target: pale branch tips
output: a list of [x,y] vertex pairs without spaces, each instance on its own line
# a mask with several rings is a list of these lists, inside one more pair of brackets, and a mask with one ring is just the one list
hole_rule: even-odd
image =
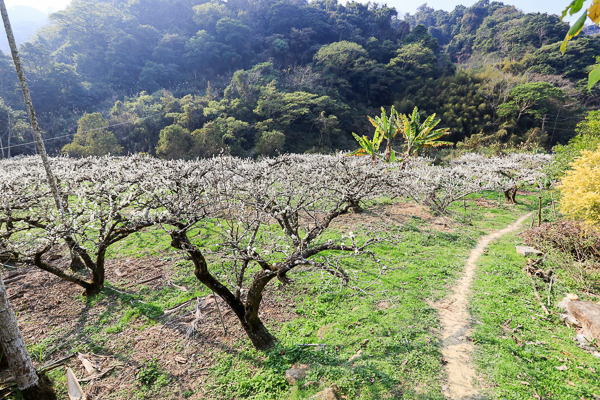
[[547,178],[544,169],[550,162],[551,156],[543,154],[527,154],[515,153],[502,156],[488,157],[472,153],[438,166],[433,160],[425,158],[414,159],[402,170],[391,170],[389,178],[396,183],[388,186],[390,196],[406,196],[439,212],[446,213],[449,206],[454,202],[461,199],[470,194],[486,191],[502,191],[513,203],[517,188],[525,184],[542,186]]
[[512,204],[516,203],[516,194],[519,187],[523,185],[535,185],[541,187],[546,186],[548,177],[545,172],[545,168],[551,163],[552,156],[547,154],[512,153],[504,156],[488,157],[473,153],[469,153],[464,155],[453,163],[457,165],[462,165],[475,171],[482,177],[486,177],[493,186],[493,190],[500,190],[504,193],[507,203]]
[[[132,233],[152,225],[155,221],[142,217],[136,209],[142,209],[149,199],[143,184],[152,176],[146,168],[150,167],[149,163],[141,157],[119,159],[107,158],[73,160],[65,158],[54,159],[55,176],[60,185],[69,229],[65,228],[60,214],[55,209],[50,191],[45,181],[40,181],[37,174],[42,166],[33,157],[14,162],[3,163],[0,172],[0,187],[5,195],[0,198],[0,241],[2,247],[22,258],[26,258],[42,269],[83,287],[89,296],[98,293],[104,285],[106,252],[110,246]],[[56,251],[61,244],[75,250],[91,273],[91,279],[87,280],[53,264],[44,256],[51,251]]]
[[[199,208],[196,216],[190,216],[170,207],[171,201],[167,202],[168,215],[164,222],[175,227],[170,233],[173,247],[186,251],[194,263],[196,278],[217,294],[232,308],[255,347],[259,349],[269,349],[276,339],[266,329],[258,314],[265,287],[275,278],[285,283],[291,283],[288,273],[301,266],[326,271],[347,284],[349,277],[345,270],[330,257],[323,256],[323,252],[348,254],[354,257],[369,256],[367,249],[372,244],[386,240],[393,240],[393,235],[379,232],[366,232],[362,241],[353,237],[347,243],[323,239],[322,235],[329,227],[332,221],[348,212],[351,206],[348,201],[351,196],[358,201],[375,196],[377,187],[386,171],[382,168],[375,169],[361,161],[346,158],[314,155],[310,156],[286,156],[258,161],[242,160],[226,157],[211,160],[214,168],[202,177],[210,184],[205,186],[208,203]],[[191,229],[208,224],[213,234],[211,247],[211,238],[193,243],[188,234]],[[211,265],[208,256],[225,261]],[[186,189],[181,187],[179,192],[186,193]],[[199,224],[189,224],[190,219]]]
[[[453,202],[471,193],[502,188],[506,185],[533,182],[540,177],[541,166],[547,161],[547,156],[464,157],[445,165],[436,165],[429,159],[415,158],[403,169],[383,163],[374,166],[366,158],[314,155],[291,155],[255,160],[226,157],[188,161],[168,161],[141,156],[74,159],[58,158],[53,161],[64,198],[70,230],[65,232],[46,183],[36,178],[42,165],[32,158],[0,162],[0,189],[5,195],[0,198],[0,247],[11,253],[32,260],[38,267],[84,287],[89,295],[101,290],[105,273],[105,256],[109,247],[133,233],[159,224],[168,233],[173,247],[187,253],[193,262],[196,278],[223,299],[235,313],[255,347],[266,350],[276,341],[260,320],[259,311],[265,287],[274,279],[290,284],[292,274],[299,269],[327,272],[343,286],[354,280],[353,286],[358,287],[355,271],[347,271],[344,266],[348,257],[362,257],[378,263],[379,258],[368,250],[375,243],[399,241],[401,236],[388,226],[374,227],[334,240],[325,234],[333,222],[359,204],[385,196],[409,196],[442,212]],[[67,244],[71,237],[78,245],[78,251],[93,276],[89,281],[52,264],[46,255],[60,244]],[[512,173],[511,181],[498,171]]]

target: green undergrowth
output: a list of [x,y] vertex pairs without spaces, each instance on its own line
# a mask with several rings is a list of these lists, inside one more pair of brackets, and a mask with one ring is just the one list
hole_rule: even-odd
[[[556,278],[551,291],[549,285],[538,278],[533,281],[523,270],[527,260],[515,252],[515,245],[523,244],[516,234],[506,236],[490,246],[478,263],[478,271],[473,287],[474,296],[471,301],[471,309],[475,322],[474,338],[477,364],[490,397],[496,399],[597,399],[600,395],[600,360],[577,346],[575,329],[567,327],[558,316],[560,310],[555,306],[570,292],[575,292],[585,299],[585,295],[577,292],[578,285],[564,270],[555,269]],[[547,316],[535,296],[534,284],[541,300],[551,313]],[[544,269],[557,266],[550,263]]]
[[[344,268],[360,277],[360,289],[342,286],[330,275],[299,270],[289,276],[297,281],[286,287],[273,283],[268,295],[288,298],[295,318],[278,327],[268,326],[278,339],[277,347],[266,353],[253,350],[248,340],[242,338],[229,350],[215,348],[211,351],[217,362],[208,371],[207,384],[192,389],[203,398],[234,399],[304,399],[335,383],[348,399],[443,399],[444,374],[440,350],[441,329],[438,315],[433,303],[442,299],[460,276],[469,253],[481,236],[512,223],[517,217],[537,208],[537,196],[519,196],[520,205],[505,205],[495,192],[469,196],[465,202],[458,202],[450,207],[450,214],[433,216],[437,222],[415,216],[409,217],[405,224],[390,227],[403,237],[399,243],[375,245],[371,249],[376,257],[386,262],[363,262],[348,258],[342,260]],[[164,323],[159,317],[164,310],[197,296],[205,296],[210,293],[194,279],[192,263],[170,248],[168,234],[161,229],[152,229],[131,235],[111,248],[109,258],[113,260],[152,256],[158,258],[170,280],[188,292],[166,284],[156,288],[109,281],[101,294],[91,299],[79,297],[85,308],[78,317],[76,330],[50,332],[50,339],[36,343],[31,348],[41,363],[51,359],[55,349],[113,355],[125,363],[134,350],[122,340],[125,328],[133,326],[141,332],[154,325]],[[164,375],[158,385],[133,382],[130,390],[114,398],[173,398],[179,387],[168,375],[168,365],[158,365],[153,360],[148,369]],[[310,368],[306,381],[314,384],[290,387],[284,379],[284,371],[296,364],[307,364]],[[196,231],[189,237],[210,246],[210,224],[198,235]],[[365,218],[378,205],[388,206],[397,203],[388,199],[367,207]],[[328,234],[330,238],[339,240],[347,231],[333,228]],[[358,237],[362,235],[359,222],[357,227],[349,227]],[[180,346],[196,346],[192,341]],[[100,314],[94,311],[104,305]],[[360,356],[349,360],[360,352]]]
[[[465,260],[480,236],[492,230],[503,228],[519,216],[537,207],[537,196],[521,197],[521,204],[514,206],[499,205],[497,194],[471,196],[466,200],[467,218],[462,203],[452,206],[453,219],[462,222],[449,231],[438,230],[436,226],[416,216],[400,227],[404,239],[395,246],[377,246],[372,251],[391,262],[392,269],[380,278],[381,285],[368,295],[349,288],[341,289],[332,282],[313,276],[299,277],[299,292],[295,311],[297,318],[285,324],[276,334],[279,340],[278,346],[266,355],[250,349],[247,342],[240,343],[241,353],[235,355],[223,353],[221,362],[212,369],[210,385],[206,387],[215,398],[224,399],[240,398],[257,399],[305,399],[335,383],[347,398],[374,399],[394,398],[403,399],[444,399],[441,388],[444,380],[440,348],[441,329],[437,310],[431,305],[445,296],[462,272]],[[290,388],[284,379],[285,370],[297,364],[306,364],[311,368],[303,384]],[[363,274],[374,276],[377,272],[374,266],[364,263],[360,267]],[[486,207],[476,207],[483,197],[492,202]],[[349,263],[348,269],[359,267]],[[350,361],[360,351],[360,357]]]

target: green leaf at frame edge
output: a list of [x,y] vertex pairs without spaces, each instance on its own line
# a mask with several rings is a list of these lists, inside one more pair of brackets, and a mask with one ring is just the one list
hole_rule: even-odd
[[574,0],[562,11],[561,20],[562,21],[567,14],[568,12],[571,16],[572,15],[577,12],[581,9],[585,0]]
[[585,0],[574,0],[571,4],[570,16],[580,11],[584,4]]
[[562,44],[561,43],[560,51],[564,54],[566,50],[566,46],[568,41],[579,34],[583,28],[584,26],[585,21],[587,17],[587,12],[584,12],[569,30]]
[[566,16],[568,12],[571,7],[571,5],[567,6],[562,12],[561,19],[562,22],[562,19]]
[[589,74],[588,79],[588,90],[592,90],[591,89],[600,79],[600,65],[594,68]]

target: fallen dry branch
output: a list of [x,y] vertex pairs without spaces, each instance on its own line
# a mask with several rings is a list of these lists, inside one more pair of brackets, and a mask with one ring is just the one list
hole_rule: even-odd
[[151,278],[136,282],[136,284],[144,284],[152,281],[163,277],[162,273],[161,275],[155,276]]
[[171,308],[164,310],[163,315],[163,317],[167,316],[176,312],[190,305],[195,302],[198,298],[199,297],[195,297],[191,299],[177,305]]
[[74,353],[72,354],[64,357],[60,359],[47,364],[39,369],[38,372],[43,373],[43,372],[47,372],[57,368],[65,364],[65,361],[69,360],[77,355],[78,354]]
[[531,276],[532,289],[533,288],[535,296],[539,304],[545,313],[546,315],[550,315],[550,313],[546,307],[543,303],[539,294],[536,287],[535,282]]
[[[107,375],[114,370],[117,366],[112,366],[103,371],[99,373],[79,380],[79,382],[87,382],[95,380],[100,379]],[[120,364],[122,365],[117,365],[119,366],[126,365],[124,364]]]

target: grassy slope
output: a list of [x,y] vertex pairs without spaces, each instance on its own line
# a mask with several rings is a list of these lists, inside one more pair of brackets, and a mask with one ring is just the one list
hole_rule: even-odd
[[[571,271],[554,269],[558,277],[550,296],[550,316],[546,317],[535,296],[531,279],[522,271],[526,260],[515,252],[514,245],[522,243],[516,235],[509,235],[494,243],[480,260],[471,303],[471,310],[477,322],[473,336],[477,351],[476,359],[481,372],[488,383],[495,383],[487,389],[491,396],[498,399],[527,399],[536,398],[559,399],[593,399],[600,395],[600,360],[579,348],[572,339],[576,334],[575,329],[569,328],[559,319],[556,305],[569,292],[576,292],[578,286],[570,277]],[[543,302],[547,306],[549,286],[537,278],[535,283]],[[562,371],[556,368],[564,365],[569,369]],[[501,325],[508,325],[510,330],[503,329]],[[513,337],[521,341],[522,348]],[[557,266],[547,264],[544,268]]]
[[[388,398],[423,399],[443,399],[441,388],[444,377],[439,348],[440,329],[437,313],[431,304],[444,297],[462,272],[464,262],[478,238],[493,229],[503,228],[538,203],[536,198],[523,199],[524,204],[516,206],[488,207],[473,207],[473,224],[454,225],[454,232],[437,231],[436,226],[415,217],[401,228],[406,237],[398,246],[380,246],[374,250],[380,257],[389,259],[393,266],[371,293],[378,300],[393,299],[378,307],[372,298],[348,289],[341,290],[335,282],[308,274],[297,274],[298,282],[285,291],[292,294],[296,318],[273,330],[280,341],[278,348],[266,354],[252,350],[248,341],[241,339],[234,345],[236,352],[216,348],[209,350],[217,363],[209,369],[208,384],[186,393],[184,397],[229,399],[238,398],[268,399],[303,398],[335,382],[348,398],[375,399]],[[110,347],[128,355],[133,350],[121,341],[124,329],[133,324],[139,330],[149,329],[157,323],[157,316],[165,309],[195,296],[204,296],[209,293],[195,281],[188,261],[181,260],[169,247],[167,236],[157,231],[132,235],[112,251],[111,258],[154,255],[166,263],[166,269],[174,283],[188,287],[190,292],[182,292],[168,286],[157,290],[142,286],[135,298],[147,304],[135,301],[131,296],[116,294],[109,287],[121,288],[115,281],[95,300],[78,299],[93,308],[96,303],[111,302],[111,308],[98,317],[81,320],[85,327],[80,336],[67,339],[72,350],[101,353]],[[136,398],[141,399],[174,398],[181,393],[169,375],[169,366],[148,362],[127,388],[115,393],[113,399]],[[297,363],[309,364],[311,368],[306,381],[316,381],[316,386],[290,388],[282,377],[286,369]],[[57,344],[50,339],[31,345],[31,351],[44,361],[44,352]],[[376,275],[376,264],[347,265],[349,269],[359,269],[365,274]],[[452,209],[457,218],[466,221],[461,203]],[[181,341],[174,344],[189,352],[197,344]],[[347,360],[361,349],[363,357],[352,362]],[[52,376],[63,382],[62,372],[56,371]],[[489,194],[490,203],[498,203],[497,195]],[[323,344],[318,347],[299,346],[302,344]],[[337,229],[331,235],[341,235],[346,232]],[[370,341],[361,347],[366,338]]]
[[[477,208],[473,210],[473,226],[461,225],[456,232],[437,232],[425,222],[415,217],[405,228],[406,239],[396,247],[379,247],[375,251],[399,267],[382,278],[383,289],[390,291],[389,297],[395,298],[391,308],[378,308],[370,297],[358,296],[350,290],[339,292],[338,288],[309,277],[301,280],[304,293],[296,300],[301,304],[296,310],[298,318],[286,324],[277,334],[281,345],[263,359],[262,355],[250,349],[241,356],[223,355],[223,362],[213,370],[213,386],[206,388],[213,394],[224,399],[245,397],[258,399],[285,398],[304,398],[335,382],[349,398],[379,399],[384,398],[427,399],[444,399],[441,390],[443,379],[439,345],[440,329],[437,312],[430,304],[442,298],[460,275],[470,249],[475,245],[477,238],[492,229],[502,228],[528,209],[522,205],[517,207]],[[299,362],[312,366],[306,381],[316,381],[318,386],[310,388],[294,388],[291,394],[283,376],[286,369]],[[362,358],[351,363],[347,360],[361,349],[361,343],[368,338],[369,342],[362,350]],[[324,344],[321,348],[299,346],[299,344]],[[457,207],[453,210],[459,215],[464,211]]]

